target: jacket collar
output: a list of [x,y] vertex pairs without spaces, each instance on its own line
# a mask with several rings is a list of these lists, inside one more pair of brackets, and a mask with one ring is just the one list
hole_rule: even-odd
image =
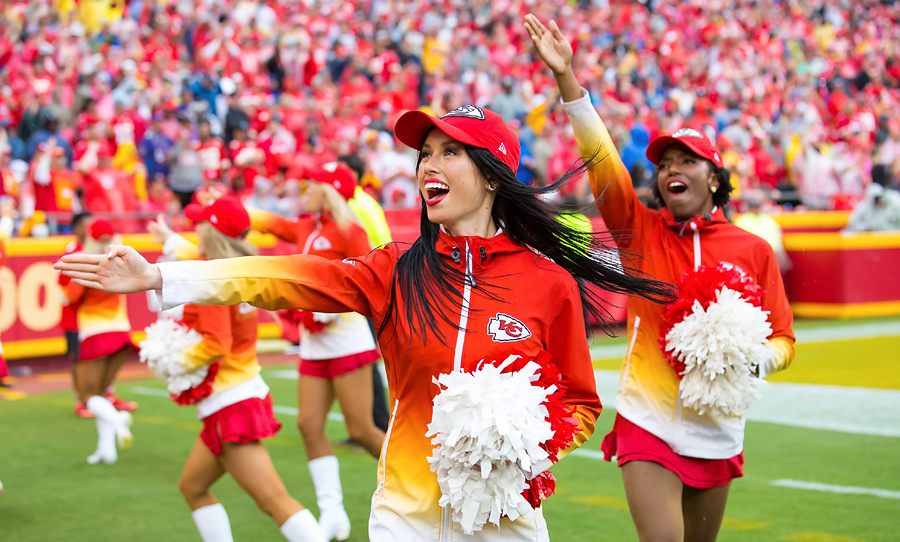
[[675,217],[668,208],[664,207],[659,211],[662,218],[667,227],[677,232],[679,236],[688,230],[693,231],[695,228],[698,232],[718,224],[727,223],[728,221],[721,207],[715,206],[711,212],[705,215],[699,215],[686,219],[679,219]]
[[488,266],[495,255],[509,253],[527,251],[528,249],[512,241],[501,229],[491,238],[472,236],[452,236],[441,228],[435,249],[443,256],[452,259],[455,264],[466,265],[466,246],[473,258],[473,268]]

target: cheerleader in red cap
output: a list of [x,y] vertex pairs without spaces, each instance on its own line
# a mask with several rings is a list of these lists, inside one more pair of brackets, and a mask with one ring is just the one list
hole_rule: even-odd
[[[539,197],[570,181],[568,176],[546,187],[530,187],[516,180],[520,151],[518,137],[498,114],[470,104],[437,118],[418,111],[407,112],[395,123],[398,140],[418,151],[417,176],[422,202],[419,239],[410,245],[390,243],[361,257],[328,260],[314,255],[238,258],[226,261],[149,263],[130,247],[117,248],[105,256],[69,255],[57,266],[81,285],[122,292],[161,289],[164,308],[183,302],[218,304],[246,302],[269,309],[294,308],[325,313],[356,312],[373,318],[388,380],[392,417],[381,449],[368,532],[371,542],[422,541],[548,541],[549,533],[539,502],[552,493],[553,479],[547,467],[588,440],[601,409],[584,329],[583,300],[601,321],[604,309],[588,285],[661,300],[671,295],[669,286],[642,278],[583,247],[598,251],[605,247],[604,237],[581,232],[559,220],[559,212]],[[481,384],[479,390],[445,383],[466,381],[470,376]],[[506,393],[498,402],[495,388],[483,386],[495,379]],[[444,399],[465,401],[466,409],[456,409]],[[552,411],[540,402],[552,392]],[[508,384],[529,398],[509,392]]]
[[[632,232],[618,239],[619,247],[637,251],[644,257],[636,262],[645,274],[679,285],[679,297],[668,307],[631,296],[628,300],[628,332],[631,345],[624,363],[616,403],[617,416],[613,431],[602,442],[607,459],[615,456],[621,469],[630,510],[641,540],[715,541],[722,521],[731,481],[743,474],[744,409],[754,393],[756,379],[788,367],[794,356],[792,317],[774,252],[764,240],[729,223],[722,212],[732,190],[729,174],[715,145],[704,134],[688,128],[653,140],[646,151],[648,159],[659,168],[654,192],[662,210],[650,210],[639,201],[631,180],[600,117],[576,79],[572,67],[573,49],[553,21],[548,29],[534,15],[526,15],[525,26],[540,56],[553,72],[583,157],[588,165],[591,185],[604,221],[611,230]],[[732,386],[726,390],[720,377],[704,379],[705,367],[727,360],[731,365],[721,373]]]
[[[112,385],[119,370],[129,355],[135,351],[136,347],[130,338],[131,325],[127,315],[125,295],[101,292],[71,282],[63,286],[69,305],[77,305],[76,319],[80,343],[80,355],[75,370],[76,375],[75,382],[78,398],[93,415],[97,426],[98,440],[96,451],[87,458],[89,464],[111,464],[117,462],[117,446],[126,450],[133,444],[130,428],[132,417],[128,411],[118,411],[106,396],[106,389]],[[107,252],[110,245],[117,238],[112,222],[105,218],[97,218],[90,224],[83,249],[84,254],[102,254]]]
[[[281,426],[275,418],[268,386],[260,375],[260,367],[256,354],[258,311],[249,305],[211,306],[185,304],[182,311],[182,323],[202,336],[202,340],[183,352],[182,369],[188,372],[207,367],[205,380],[192,389],[175,396],[176,403],[196,405],[203,427],[183,469],[179,487],[191,510],[192,516],[204,542],[232,541],[230,525],[226,511],[210,491],[211,486],[227,471],[261,508],[275,520],[285,538],[293,542],[324,542],[313,515],[289,495],[261,440],[274,436]],[[216,260],[255,255],[256,247],[244,240],[250,229],[250,219],[246,210],[236,198],[227,195],[207,205],[191,204],[185,208],[185,216],[195,222],[198,238],[196,246],[171,231],[160,221],[150,231],[164,242],[163,253],[169,257]]]
[[[299,403],[298,425],[305,444],[310,473],[314,484],[320,511],[319,524],[328,539],[346,540],[350,533],[350,522],[344,507],[338,460],[325,433],[325,423],[333,401],[337,397],[351,439],[360,444],[374,457],[378,458],[385,433],[375,425],[372,410],[372,372],[369,366],[381,358],[364,316],[354,312],[330,314],[301,311],[301,335],[298,391]],[[357,183],[353,172],[346,165],[335,162],[310,172],[301,184],[300,219],[292,220],[264,211],[250,210],[253,229],[274,235],[297,246],[298,253],[336,259],[363,257],[371,250],[367,235],[347,202],[354,194]]]

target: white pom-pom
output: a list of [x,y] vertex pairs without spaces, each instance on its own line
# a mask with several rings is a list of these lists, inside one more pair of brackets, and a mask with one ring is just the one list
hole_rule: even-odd
[[146,339],[140,342],[140,361],[145,362],[158,378],[166,382],[169,393],[177,395],[202,383],[207,375],[209,368],[204,366],[192,371],[187,371],[184,366],[184,352],[189,348],[202,341],[202,336],[195,331],[168,318],[156,321],[145,329]]
[[704,310],[701,304],[695,301],[692,312],[673,327],[666,336],[669,351],[673,351],[685,366],[681,386],[681,395],[684,406],[701,412],[714,411],[727,415],[743,411],[759,394],[756,389],[757,379],[751,375],[768,355],[767,342],[772,330],[767,318],[768,313],[741,298],[740,293],[724,287],[717,292],[716,300]]
[[474,372],[454,372],[441,375],[433,381],[442,389],[433,401],[433,417],[427,433],[435,447],[428,461],[437,477],[442,493],[439,505],[450,505],[453,518],[467,535],[480,530],[489,521],[497,526],[503,514],[513,520],[521,516],[528,516],[534,511],[522,494],[527,485],[525,472],[531,472],[534,465],[545,462],[549,454],[539,445],[553,436],[547,410],[542,404],[556,387],[545,388],[531,384],[538,379],[539,365],[531,361],[518,371],[503,373],[503,369],[520,356],[512,355],[499,366],[487,363]]

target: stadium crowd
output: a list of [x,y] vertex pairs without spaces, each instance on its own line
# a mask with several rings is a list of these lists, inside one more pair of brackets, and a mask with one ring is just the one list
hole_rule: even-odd
[[[822,0],[653,1],[595,0],[406,1],[170,0],[10,0],[0,14],[0,195],[16,199],[16,234],[38,236],[67,231],[72,214],[83,211],[115,217],[119,233],[143,231],[145,220],[167,213],[177,229],[189,227],[180,211],[190,201],[234,191],[250,206],[290,216],[304,177],[339,158],[356,171],[362,187],[389,209],[419,206],[414,157],[393,138],[392,125],[404,110],[420,108],[437,115],[468,102],[489,107],[516,127],[522,144],[520,181],[543,183],[558,177],[578,160],[578,150],[554,88],[519,21],[526,11],[557,20],[577,51],[575,70],[603,117],[643,198],[652,203],[653,166],[644,153],[651,138],[684,125],[705,132],[718,143],[740,200],[761,195],[788,208],[848,209],[865,196],[877,165],[876,184],[894,189],[900,168],[900,12],[898,2]],[[562,202],[587,202],[590,192],[586,180],[557,195]]]

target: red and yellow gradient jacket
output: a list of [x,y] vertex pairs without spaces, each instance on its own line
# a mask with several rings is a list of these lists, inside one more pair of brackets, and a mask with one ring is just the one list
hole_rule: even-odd
[[[600,161],[590,166],[589,177],[600,211],[608,229],[628,233],[619,242],[619,247],[637,252],[636,267],[653,278],[673,283],[686,271],[700,265],[714,265],[720,262],[730,262],[749,274],[766,292],[761,305],[768,312],[772,330],[769,344],[771,356],[769,362],[759,370],[763,377],[788,367],[793,358],[795,337],[791,328],[792,315],[785,293],[775,254],[766,241],[729,223],[720,209],[714,210],[709,217],[698,217],[682,223],[677,222],[668,210],[654,211],[641,204],[633,188],[632,180],[599,116],[587,96],[564,105],[571,122],[582,156],[589,157],[599,150]],[[623,365],[615,407],[622,416],[665,441],[677,453],[691,457],[718,459],[733,457],[742,451],[745,419],[744,415],[720,416],[682,409],[680,398],[680,382],[662,354],[658,342],[664,306],[636,297],[628,297],[628,327],[629,347]]]
[[[343,229],[326,213],[316,216],[308,216],[293,220],[268,212],[250,209],[251,228],[262,233],[270,233],[282,240],[296,244],[299,254],[319,256],[331,260],[365,256],[371,249],[366,231],[360,225],[351,222]],[[353,312],[342,314],[318,332],[313,333],[301,326],[299,358],[309,360],[328,360],[376,350],[376,346],[367,322],[363,316]]]
[[[190,370],[219,362],[218,372],[212,384],[213,394],[197,404],[199,418],[203,419],[225,407],[250,398],[265,398],[270,390],[260,375],[260,367],[257,356],[256,347],[258,336],[258,310],[247,304],[228,306],[214,306],[187,304],[182,307],[180,316],[175,316],[184,324],[202,335],[203,341],[185,351],[186,365]],[[178,260],[199,260],[198,247],[180,235],[172,234],[165,241],[162,252],[164,256]]]
[[225,407],[250,398],[265,398],[269,391],[260,375],[260,367],[257,357],[256,347],[258,335],[258,310],[245,304],[226,306],[206,306],[190,304],[184,306],[182,320],[185,325],[201,334],[204,340],[185,351],[186,368],[193,369],[219,362],[219,368],[212,385],[214,393],[197,404],[198,415],[202,419]]
[[[432,400],[438,390],[431,380],[438,375],[459,369],[463,364],[503,354],[514,348],[532,356],[544,349],[568,380],[567,400],[581,424],[572,448],[580,446],[590,436],[601,409],[584,331],[582,305],[575,280],[559,266],[519,245],[500,232],[494,238],[464,237],[454,238],[442,233],[435,246],[441,257],[471,277],[463,289],[465,311],[456,315],[446,308],[448,317],[466,332],[444,324],[445,346],[432,331],[420,330],[414,333],[405,319],[405,303],[398,297],[399,310],[392,314],[388,306],[395,265],[403,249],[392,243],[361,257],[339,261],[310,256],[253,257],[203,262],[178,262],[158,264],[163,278],[162,305],[167,308],[181,303],[230,304],[245,302],[266,309],[298,308],[321,312],[356,312],[374,318],[376,328],[389,321],[379,339],[390,391],[392,414],[378,466],[378,487],[373,497],[369,533],[371,541],[504,540],[541,540],[547,530],[540,513],[532,521],[504,519],[499,532],[488,527],[475,537],[465,537],[438,503],[441,491],[427,461],[433,447],[425,436],[432,413]],[[502,299],[492,299],[479,288],[472,288],[473,281]],[[437,307],[451,307],[451,301],[438,299]]]

